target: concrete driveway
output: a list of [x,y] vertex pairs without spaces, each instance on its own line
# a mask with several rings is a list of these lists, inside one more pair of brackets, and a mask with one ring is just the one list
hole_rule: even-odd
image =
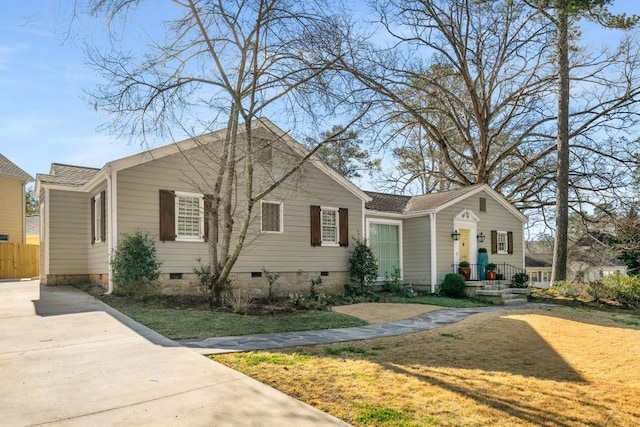
[[139,324],[82,292],[70,287],[41,287],[38,281],[0,282],[0,424],[10,426],[52,425],[65,426],[109,425],[234,426],[318,426],[347,424],[250,378],[184,348]]

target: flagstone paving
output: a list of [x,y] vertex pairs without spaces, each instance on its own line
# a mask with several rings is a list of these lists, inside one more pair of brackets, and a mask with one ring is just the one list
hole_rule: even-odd
[[274,349],[295,346],[325,344],[340,342],[363,340],[376,338],[396,336],[434,329],[461,321],[475,314],[487,312],[551,307],[547,304],[529,303],[510,307],[497,306],[445,309],[431,312],[409,319],[387,323],[368,325],[359,327],[265,334],[180,340],[175,341],[184,346],[203,354],[214,354],[245,351]]

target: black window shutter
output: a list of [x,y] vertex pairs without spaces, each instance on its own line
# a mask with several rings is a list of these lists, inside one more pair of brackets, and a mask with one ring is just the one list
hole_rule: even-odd
[[95,209],[95,199],[96,198],[92,197],[90,202],[91,216],[90,220],[91,224],[91,244],[95,243],[95,214],[96,214]]
[[513,249],[513,232],[509,231],[508,233],[507,231],[507,242],[508,254],[513,254],[514,250]]
[[495,230],[491,230],[491,253],[493,254],[497,254],[497,231]]
[[322,242],[321,241],[321,234],[320,211],[321,211],[320,206],[310,205],[310,234],[311,246],[320,246]]
[[339,208],[339,245],[343,247],[348,247],[349,240],[348,223],[348,209],[344,208]]
[[104,189],[101,193],[101,219],[100,223],[101,239],[102,241],[106,241],[106,191]]
[[175,233],[175,194],[173,191],[165,190],[159,190],[159,199],[160,203],[159,210],[159,220],[160,228],[159,233],[161,241],[175,241],[176,236]]

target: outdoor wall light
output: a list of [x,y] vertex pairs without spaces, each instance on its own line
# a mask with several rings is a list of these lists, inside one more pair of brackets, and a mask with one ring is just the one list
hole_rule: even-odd
[[477,234],[477,240],[481,243],[485,241],[486,237],[482,231],[478,236]]
[[451,235],[453,240],[456,241],[458,241],[460,237],[460,232],[459,234],[458,230],[454,230],[454,231]]

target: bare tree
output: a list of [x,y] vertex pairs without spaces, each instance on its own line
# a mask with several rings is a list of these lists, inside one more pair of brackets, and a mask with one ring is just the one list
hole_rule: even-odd
[[[205,138],[195,138],[202,153],[202,162],[212,166],[206,175],[189,154],[184,157],[194,165],[189,177],[206,195],[209,252],[207,281],[211,302],[219,304],[230,273],[245,244],[255,204],[292,176],[322,144],[323,139],[310,151],[300,150],[289,153],[287,168],[269,176],[269,180],[255,180],[257,158],[270,142],[258,128],[265,127],[258,118],[276,111],[298,111],[292,117],[311,111],[322,113],[322,101],[331,101],[330,87],[338,81],[335,74],[330,75],[334,63],[342,54],[343,39],[349,27],[346,22],[327,13],[327,6],[319,3],[283,0],[229,1],[174,0],[162,3],[173,6],[181,15],[166,24],[162,40],[151,40],[150,46],[140,55],[96,49],[90,51],[89,59],[106,81],[89,95],[97,107],[112,114],[111,130],[122,136],[145,141],[147,134],[170,136],[177,130],[197,136],[213,128],[225,126],[224,137],[213,145]],[[88,12],[94,16],[105,16],[110,24],[126,22],[143,0],[95,0],[90,2]],[[347,120],[347,125],[325,139],[334,139],[347,130],[354,120]],[[85,4],[79,2],[76,7],[81,11]]]
[[[333,168],[343,176],[349,179],[363,177],[362,173],[372,174],[376,171],[380,170],[381,159],[373,158],[370,152],[363,148],[364,144],[355,130],[345,132],[343,126],[335,125],[330,130],[320,132],[321,142],[311,136],[305,139],[306,145],[310,150],[322,143],[322,147],[316,152],[317,157],[325,163]],[[339,137],[334,137],[334,135],[339,135]]]
[[[556,29],[556,58],[558,71],[557,146],[556,203],[555,241],[551,282],[566,280],[567,272],[569,212],[570,160],[570,140],[572,136],[570,126],[570,100],[571,96],[570,85],[570,73],[571,65],[569,56],[570,44],[570,31],[573,24],[581,18],[585,18],[611,28],[630,28],[638,22],[638,18],[634,17],[628,18],[623,15],[612,15],[607,8],[614,0],[560,0],[546,1],[533,0],[528,3],[538,10]],[[594,122],[605,116],[608,121],[616,111],[624,110],[631,104],[637,102],[638,91],[633,89],[634,82],[630,79],[628,89],[620,96],[609,98],[599,98],[589,110],[585,111],[589,117],[585,126],[592,127]],[[597,78],[597,74],[591,73],[592,78]]]
[[386,144],[394,146],[396,154],[401,157],[401,165],[413,168],[406,171],[406,183],[418,180],[423,190],[454,188],[487,182],[514,202],[529,201],[547,185],[542,176],[529,173],[533,167],[541,167],[555,151],[551,136],[554,115],[547,105],[547,99],[552,96],[554,78],[552,65],[551,26],[541,24],[535,13],[512,1],[479,2],[474,0],[400,1],[389,0],[377,3],[376,8],[381,24],[395,44],[387,49],[373,46],[366,56],[353,58],[343,66],[353,69],[354,75],[367,90],[374,104],[379,107],[376,120],[389,131]]

